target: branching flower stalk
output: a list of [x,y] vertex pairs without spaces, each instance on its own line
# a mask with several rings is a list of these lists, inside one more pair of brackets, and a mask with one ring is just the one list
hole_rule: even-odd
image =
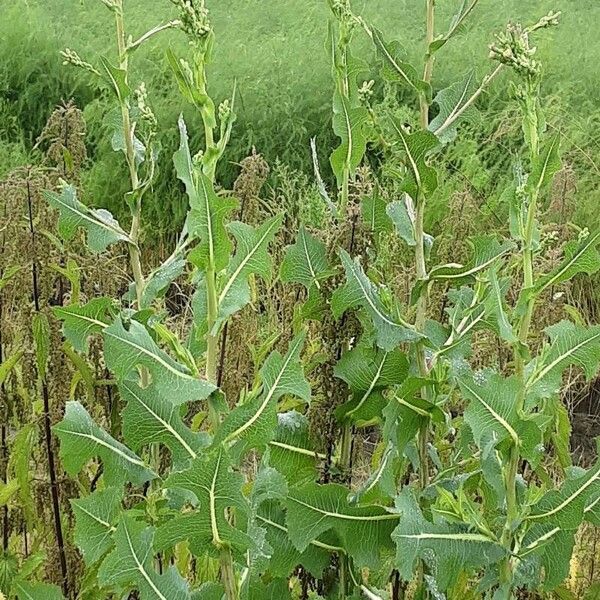
[[358,93],[355,82],[356,74],[354,60],[350,51],[350,47],[354,31],[358,22],[352,11],[349,0],[328,0],[334,19],[330,24],[329,41],[335,87],[333,103],[334,115],[334,131],[342,138],[342,144],[331,157],[332,166],[337,178],[340,210],[341,216],[345,215],[348,207],[350,181],[360,160],[362,153],[355,154],[355,143],[353,139],[352,124],[356,125],[364,119],[364,115],[358,113]]
[[[235,118],[234,105],[236,92],[234,87],[231,101],[225,100],[218,107],[218,121],[214,103],[207,90],[206,68],[211,59],[214,34],[204,0],[195,5],[186,0],[172,0],[179,10],[181,27],[188,37],[192,51],[192,65],[182,59],[178,61],[172,53],[169,57],[183,95],[193,104],[200,114],[203,125],[205,142],[203,151],[194,158],[200,166],[208,184],[212,187],[215,181],[216,167],[224,152],[228,143]],[[219,341],[221,329],[217,324],[220,303],[217,285],[218,264],[213,239],[208,239],[209,251],[203,275],[206,289],[206,331],[205,376],[208,382],[217,386],[217,371],[219,355]],[[223,544],[219,551],[221,577],[227,600],[236,600],[239,596],[239,586],[230,548]],[[221,417],[213,399],[209,397],[208,402],[210,420],[215,433],[221,423]],[[211,231],[213,218],[210,212],[214,208],[208,208],[208,218],[209,236],[217,235]],[[220,126],[218,140],[216,136],[218,122]],[[207,185],[201,179],[195,185]]]
[[[357,72],[355,61],[351,52],[351,44],[354,32],[359,21],[352,11],[350,0],[328,0],[333,18],[330,22],[328,39],[334,84],[333,105],[333,130],[340,137],[341,143],[330,157],[330,162],[336,177],[338,188],[337,216],[341,225],[349,225],[352,229],[349,245],[345,250],[352,255],[354,251],[353,244],[358,215],[351,213],[349,193],[350,183],[366,149],[366,145],[362,131],[366,116],[366,110],[362,105],[356,80]],[[341,425],[337,464],[347,483],[352,479],[351,467],[352,463],[353,431],[352,423],[346,419]],[[352,575],[352,562],[346,554],[340,554],[339,559],[339,598],[344,599],[351,593],[354,582]],[[350,340],[337,340],[338,354],[350,348]]]
[[[534,57],[536,48],[530,46],[529,35],[535,31],[558,24],[559,13],[550,13],[533,26],[526,28],[510,24],[506,32],[497,36],[497,42],[490,46],[490,56],[515,70],[521,78],[521,83],[512,87],[522,112],[522,127],[526,144],[530,169],[529,180],[517,190],[521,207],[517,240],[520,244],[523,275],[521,292],[526,294],[533,289],[535,280],[534,267],[534,257],[538,249],[537,233],[539,196],[546,178],[544,173],[554,167],[550,164],[556,160],[558,149],[558,137],[550,140],[545,157],[540,160],[540,139],[545,130],[545,120],[540,107],[539,96],[541,65]],[[524,359],[526,355],[532,317],[537,295],[533,293],[523,303],[516,325],[516,339],[513,345],[513,353],[515,372],[520,381],[520,392],[515,400],[518,413],[524,414],[527,389],[527,381],[524,369]],[[519,449],[515,443],[510,450],[508,464],[505,469],[506,501],[507,517],[501,541],[511,553],[518,550],[514,532],[519,514],[517,495],[517,478],[520,459]],[[508,600],[510,596],[516,562],[510,555],[504,562],[501,577]]]
[[[131,241],[129,245],[130,259],[135,285],[135,294],[138,310],[142,305],[142,295],[145,282],[141,264],[139,245],[141,221],[142,199],[134,146],[134,126],[132,125],[129,101],[117,90],[122,119],[125,154],[130,179],[132,200],[130,202],[130,207],[132,219],[129,237]],[[123,6],[123,0],[114,0],[113,9],[115,20],[119,69],[124,73],[124,85],[128,87],[128,69],[129,59],[124,21]]]

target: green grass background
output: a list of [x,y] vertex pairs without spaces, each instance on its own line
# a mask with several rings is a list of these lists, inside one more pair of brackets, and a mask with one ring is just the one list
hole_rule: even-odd
[[[229,96],[235,80],[238,86],[237,110],[238,118],[220,178],[228,186],[236,175],[236,163],[255,146],[271,164],[277,159],[294,168],[310,171],[309,138],[315,134],[325,155],[335,142],[330,131],[331,79],[325,44],[328,12],[326,0],[208,0],[217,39],[214,61],[210,69],[210,90],[217,101]],[[98,56],[113,54],[113,16],[98,0],[14,0],[1,7],[0,36],[0,176],[28,159],[30,149],[52,108],[62,100],[73,97],[86,114],[90,162],[84,178],[86,201],[119,212],[126,179],[115,176],[123,168],[121,157],[112,152],[102,120],[108,104],[87,73],[62,65],[59,50],[69,46],[90,62],[97,63]],[[587,191],[578,210],[581,219],[597,218],[598,193],[593,182],[598,174],[591,165],[600,148],[598,85],[600,51],[595,24],[600,23],[600,2],[594,0],[481,0],[461,35],[443,49],[435,68],[435,89],[444,88],[473,66],[482,77],[490,68],[487,45],[509,20],[530,23],[553,8],[564,12],[560,27],[539,36],[539,58],[544,62],[544,89],[553,123],[563,131],[578,171],[578,185]],[[177,53],[185,54],[185,42],[181,32],[171,31],[158,36],[133,56],[134,80],[145,81],[160,122],[160,138],[164,147],[159,178],[146,204],[146,215],[157,232],[169,233],[178,226],[185,211],[184,202],[173,179],[170,157],[176,142],[176,116],[183,110],[196,137],[200,126],[180,96],[166,62],[164,49],[168,43]],[[354,10],[382,29],[388,38],[400,39],[414,63],[421,60],[424,42],[424,0],[364,0],[353,2]],[[502,148],[485,149],[486,133],[506,111],[508,100],[507,76],[498,79],[484,100],[489,109],[472,151],[485,157],[477,169],[495,168],[498,176],[510,175]],[[128,28],[135,36],[176,15],[169,0],[125,0]],[[461,0],[438,0],[437,31],[443,31]],[[356,51],[372,62],[373,53],[364,35],[358,33]],[[483,180],[491,181],[489,171]]]

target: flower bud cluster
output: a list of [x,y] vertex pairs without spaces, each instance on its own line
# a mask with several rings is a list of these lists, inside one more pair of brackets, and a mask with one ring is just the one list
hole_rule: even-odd
[[77,67],[82,68],[96,75],[100,75],[99,71],[91,64],[85,61],[79,56],[77,52],[69,48],[64,48],[66,49],[60,52],[60,53],[63,58],[63,65],[72,65]]
[[141,82],[138,88],[134,90],[134,95],[141,120],[147,123],[151,130],[155,130],[157,125],[157,121],[156,117],[148,103],[148,93],[144,82]]
[[547,28],[553,26],[557,26],[561,15],[561,11],[550,11],[547,15],[543,17],[534,25],[529,28],[528,29],[530,33],[539,29]]
[[180,14],[180,28],[193,40],[197,40],[205,38],[211,32],[211,26],[208,11],[204,5],[204,2],[199,2],[197,6],[193,4],[191,0],[172,0],[174,4],[178,7]]
[[362,104],[367,104],[373,95],[374,79],[369,81],[364,81],[358,91],[359,99]]
[[110,10],[113,11],[117,9],[119,5],[118,6],[118,2],[115,0],[101,0],[104,5]]
[[349,21],[354,19],[350,4],[350,0],[332,0],[331,7],[332,11],[337,18],[341,20],[347,20]]
[[578,242],[580,243],[584,241],[589,237],[590,233],[588,227],[585,227],[579,232],[578,237]]
[[490,58],[512,67],[522,75],[533,78],[539,75],[541,68],[540,63],[534,58],[537,48],[530,45],[529,35],[535,31],[557,25],[559,21],[560,12],[550,12],[532,26],[525,28],[519,24],[509,23],[505,32],[496,35],[496,42],[490,45]]
[[218,111],[219,118],[222,123],[228,120],[231,114],[231,105],[229,99],[225,99],[219,104]]
[[496,42],[490,45],[490,58],[512,67],[518,72],[523,75],[531,77],[537,77],[540,71],[540,63],[533,58],[537,48],[530,46],[529,39],[529,30],[525,29],[520,24],[509,24],[506,31],[496,35]]

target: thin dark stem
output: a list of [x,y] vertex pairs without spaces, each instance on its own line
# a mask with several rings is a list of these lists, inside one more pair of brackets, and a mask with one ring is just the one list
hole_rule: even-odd
[[[8,458],[8,452],[6,436],[6,427],[3,423],[0,434],[1,436],[2,464],[2,472],[0,475],[6,481],[6,469]],[[2,519],[3,525],[2,546],[5,553],[8,551],[9,537],[9,514],[8,507],[6,504],[3,508],[3,515]],[[0,364],[2,359],[1,352],[0,353]],[[4,397],[4,388],[2,391]]]
[[228,322],[226,322],[223,328],[221,344],[220,349],[219,362],[217,372],[217,387],[221,388],[225,368],[226,352],[226,345],[228,334]]
[[[52,439],[49,390],[46,379],[42,377],[41,385],[43,404],[43,422],[45,442],[47,455],[53,516],[56,539],[59,555],[59,560],[62,578],[62,589],[65,596],[69,596],[68,572],[61,518],[59,492],[56,471],[56,467]],[[38,280],[38,269],[36,251],[36,236],[33,218],[32,198],[29,178],[27,184],[27,194],[29,225],[31,238],[31,245],[33,257],[32,262],[32,288],[35,311],[40,314],[40,298]]]
[[[8,458],[7,433],[8,413],[8,399],[4,384],[3,382],[0,391],[0,397],[5,406],[6,412],[3,416],[4,418],[0,431],[1,441],[1,459],[0,477],[6,481]],[[9,540],[9,516],[8,505],[3,506],[3,518],[2,516],[3,528],[2,543],[3,551],[7,553]],[[0,364],[4,361],[3,351],[2,325],[3,321],[3,308],[2,297],[0,294]],[[3,273],[0,269],[0,279]]]

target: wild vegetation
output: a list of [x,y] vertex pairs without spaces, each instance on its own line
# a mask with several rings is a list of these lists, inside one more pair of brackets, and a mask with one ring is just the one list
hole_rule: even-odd
[[[440,21],[435,0],[424,0],[425,42],[422,56],[402,46],[347,0],[330,0],[323,52],[330,64],[331,134],[310,139],[310,170],[303,171],[251,151],[232,183],[230,159],[242,94],[236,81],[219,104],[212,92],[210,62],[221,38],[204,1],[172,0],[178,14],[132,36],[124,0],[101,0],[115,27],[109,52],[89,57],[65,47],[61,59],[80,76],[95,80],[108,107],[101,129],[124,168],[103,173],[120,198],[97,207],[82,200],[98,173],[89,166],[86,119],[72,101],[57,107],[35,142],[35,165],[13,169],[0,188],[3,216],[0,288],[1,479],[2,537],[0,593],[9,598],[253,599],[596,598],[595,527],[600,525],[600,465],[589,442],[575,457],[571,440],[575,397],[588,396],[600,366],[600,327],[589,279],[600,269],[599,228],[576,226],[574,162],[594,160],[564,135],[551,102],[546,102],[537,42],[560,27],[561,13],[553,10],[521,24],[509,23],[490,42],[486,74],[470,69],[448,85],[438,84],[437,64],[477,16],[479,0],[457,2],[452,18]],[[136,75],[139,55],[148,44],[162,52],[187,110],[177,118],[177,149],[163,152],[160,118],[152,106],[164,90]],[[185,198],[185,215],[153,225],[158,188]],[[499,81],[510,102],[491,130],[486,122],[484,97]],[[492,186],[494,168],[482,168],[496,156],[501,180]],[[184,41],[168,45],[160,40],[175,33]],[[495,191],[481,201],[480,189]]]

